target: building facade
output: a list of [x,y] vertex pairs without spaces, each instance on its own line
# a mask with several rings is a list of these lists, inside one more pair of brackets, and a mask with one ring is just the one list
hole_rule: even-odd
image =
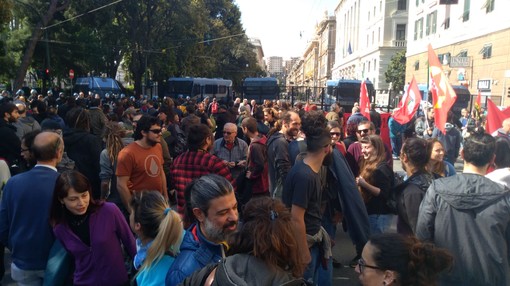
[[271,77],[278,77],[282,76],[284,72],[283,59],[282,57],[276,56],[272,56],[267,59],[267,62],[268,72]]
[[332,79],[368,79],[373,83],[376,90],[386,90],[391,86],[386,81],[384,74],[393,56],[398,52],[406,48],[406,30],[408,18],[407,6],[408,0],[385,1],[381,0],[341,0],[335,10],[337,24],[335,62],[332,72]]
[[262,46],[260,39],[256,38],[250,38],[249,40],[253,47],[253,50],[256,55],[257,63],[260,68],[264,71],[268,70],[267,69],[264,59],[264,54]]
[[336,20],[335,16],[329,16],[327,12],[326,12],[321,22],[317,25],[316,29],[316,33],[318,41],[318,67],[317,76],[318,86],[322,87],[326,86],[326,81],[332,79],[332,71],[333,65],[335,61],[335,52],[336,30]]
[[428,64],[427,47],[430,42],[443,65],[443,69],[452,85],[463,85],[469,88],[471,94],[477,94],[479,90],[483,96],[491,98],[496,104],[506,106],[510,104],[510,18],[507,14],[510,8],[510,0],[458,0],[458,4],[441,5],[439,0],[410,0],[409,7],[409,17],[408,38],[406,69],[406,82],[410,81],[413,75],[419,83],[428,83]]

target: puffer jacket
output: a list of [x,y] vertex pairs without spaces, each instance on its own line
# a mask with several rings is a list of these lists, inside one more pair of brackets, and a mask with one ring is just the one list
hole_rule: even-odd
[[217,264],[211,265],[201,270],[196,272],[190,277],[186,279],[182,285],[186,286],[191,285],[195,286],[204,285],[207,278],[215,268],[214,282],[210,285],[233,286],[248,286],[252,285],[283,286],[290,286],[307,285],[303,279],[298,279],[293,277],[288,273],[276,268],[269,266],[261,260],[251,255],[245,254],[236,254],[226,258]]
[[441,278],[441,285],[510,285],[510,190],[478,174],[459,174],[455,176],[435,180],[428,189],[420,208],[416,233],[419,239],[433,242],[436,246],[448,249],[454,257],[453,270],[448,274],[444,274]]
[[397,232],[404,234],[414,234],[416,230],[416,226],[420,205],[425,194],[428,188],[434,179],[432,174],[424,172],[417,172],[409,177],[405,182],[395,187],[394,192],[402,194],[397,198],[397,212],[398,216],[397,225]]
[[218,263],[221,259],[225,257],[224,252],[223,245],[214,243],[207,240],[202,234],[198,225],[193,223],[186,232],[180,247],[180,252],[172,265],[168,271],[165,281],[165,285],[170,286],[180,285],[183,280],[197,270],[201,269],[211,263]]

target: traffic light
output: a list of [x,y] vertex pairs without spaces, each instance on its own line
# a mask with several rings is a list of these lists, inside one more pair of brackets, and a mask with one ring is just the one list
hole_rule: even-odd
[[49,68],[46,68],[44,72],[44,78],[45,80],[49,80],[50,78],[50,72]]

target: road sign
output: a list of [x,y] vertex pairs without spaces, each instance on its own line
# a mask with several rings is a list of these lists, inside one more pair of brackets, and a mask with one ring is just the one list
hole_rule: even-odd
[[72,69],[69,70],[69,75],[70,79],[73,79],[74,77],[74,70]]

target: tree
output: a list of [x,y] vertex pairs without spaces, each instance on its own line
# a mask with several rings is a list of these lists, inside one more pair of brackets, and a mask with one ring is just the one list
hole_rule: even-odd
[[[27,10],[34,10],[40,18],[32,31],[22,58],[21,63],[17,71],[13,89],[18,89],[22,87],[26,73],[31,63],[34,52],[37,44],[43,35],[46,27],[53,19],[55,13],[63,11],[69,6],[70,0],[58,1],[60,0],[52,0],[48,2],[38,3],[41,8],[35,5],[25,3],[21,1],[15,2],[24,5]],[[40,11],[46,11],[43,13]]]
[[386,82],[389,83],[393,83],[393,90],[400,91],[404,90],[405,80],[406,58],[405,54],[407,50],[401,50],[392,57],[387,69],[385,72]]

